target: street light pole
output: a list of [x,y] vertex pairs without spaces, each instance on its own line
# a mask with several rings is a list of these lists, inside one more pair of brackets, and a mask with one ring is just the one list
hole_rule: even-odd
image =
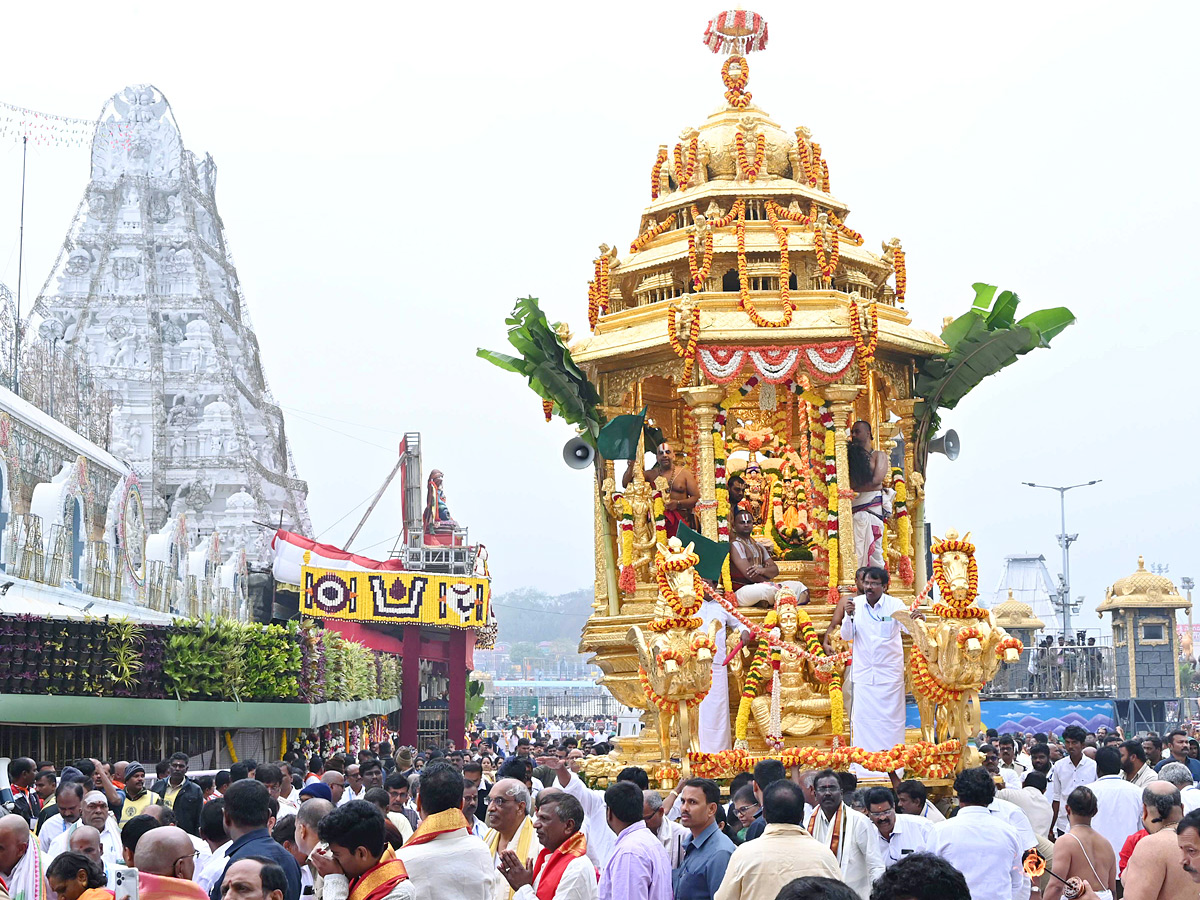
[[1057,604],[1061,607],[1063,619],[1063,636],[1069,640],[1071,636],[1071,604],[1069,558],[1069,546],[1078,539],[1078,534],[1068,534],[1066,529],[1065,512],[1065,495],[1067,491],[1081,487],[1090,486],[1100,483],[1102,478],[1087,482],[1068,486],[1050,486],[1037,484],[1030,482],[1023,482],[1026,486],[1057,491],[1060,496],[1060,514],[1061,530],[1057,537],[1063,553],[1060,599]]

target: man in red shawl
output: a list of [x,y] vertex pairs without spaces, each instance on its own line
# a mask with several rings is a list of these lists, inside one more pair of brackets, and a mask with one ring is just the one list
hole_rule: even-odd
[[598,873],[586,853],[586,836],[580,831],[584,818],[583,807],[576,798],[556,789],[539,792],[536,802],[535,831],[543,848],[529,869],[511,849],[500,852],[500,870],[514,892],[512,900],[596,900],[598,893]]
[[[644,472],[645,481],[651,485],[660,477],[666,480],[668,487],[667,494],[664,499],[666,530],[668,537],[674,537],[681,521],[694,529],[695,523],[693,510],[700,498],[697,482],[691,468],[676,466],[674,450],[669,442],[663,441],[656,449],[656,464]],[[632,461],[623,478],[623,485],[627,487],[633,480],[634,474]]]
[[384,857],[387,849],[383,813],[374,805],[365,801],[351,801],[327,814],[318,824],[318,835],[328,849],[319,846],[311,855],[314,867],[324,877],[322,900],[413,900],[415,894],[404,864],[393,856]]

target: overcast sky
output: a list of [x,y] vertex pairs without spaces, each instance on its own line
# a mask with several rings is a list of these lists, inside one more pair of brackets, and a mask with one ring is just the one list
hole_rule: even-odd
[[[219,167],[217,198],[274,391],[287,412],[288,432],[319,539],[342,543],[393,464],[403,431],[423,433],[426,468],[443,468],[451,510],[490,551],[496,590],[530,586],[559,593],[592,583],[590,477],[559,462],[568,427],[543,424],[538,401],[519,380],[474,358],[477,345],[506,350],[503,319],[517,296],[539,296],[549,316],[586,329],[586,284],[599,242],[626,247],[635,234],[656,149],[721,104],[720,61],[700,43],[706,19],[720,8],[691,3],[521,4],[340,4],[329,8],[217,2],[181,6],[112,2],[21,4],[6,11],[0,66],[0,101],[90,119],[124,85],[150,81],[168,96],[189,150],[212,153]],[[1026,310],[1067,304],[1080,320],[1054,343],[983,385],[944,420],[962,435],[962,457],[930,462],[928,515],[936,528],[970,529],[979,547],[982,588],[994,588],[1006,553],[1040,551],[1059,572],[1057,495],[1019,486],[1105,480],[1069,495],[1068,529],[1081,535],[1072,556],[1073,591],[1094,608],[1108,584],[1134,570],[1138,555],[1170,566],[1170,576],[1198,575],[1197,399],[1192,382],[1200,318],[1188,272],[1197,240],[1196,3],[783,3],[756,5],[770,23],[770,47],[750,59],[753,98],[786,129],[808,125],[830,164],[833,188],[871,249],[898,235],[908,252],[908,307],[916,323],[932,329],[969,307],[975,280],[1018,291]],[[31,149],[26,212],[25,303],[39,292],[89,177],[86,149]],[[0,144],[0,281],[16,285],[20,148]],[[397,496],[382,503],[352,549],[386,555],[400,526]]]

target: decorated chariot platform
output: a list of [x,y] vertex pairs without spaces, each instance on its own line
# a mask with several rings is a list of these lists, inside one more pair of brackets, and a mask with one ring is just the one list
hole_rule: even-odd
[[[979,689],[1022,648],[976,603],[978,577],[970,537],[951,532],[929,546],[924,521],[927,459],[948,446],[937,436],[940,410],[954,407],[979,381],[1050,339],[1074,320],[1066,309],[1044,310],[1016,319],[1017,295],[979,283],[970,309],[936,333],[912,323],[904,251],[900,239],[881,240],[878,252],[850,224],[850,207],[833,190],[830,164],[809,127],[783,128],[753,101],[746,54],[766,48],[768,32],[761,15],[738,9],[711,19],[703,43],[722,58],[723,102],[708,118],[657,149],[649,169],[648,197],[627,252],[601,243],[587,292],[587,332],[575,337],[565,324],[550,324],[533,298],[519,301],[507,323],[516,356],[480,350],[481,357],[524,377],[541,398],[546,421],[559,415],[579,432],[563,453],[569,465],[594,470],[595,606],[579,645],[604,672],[603,683],[623,704],[645,710],[643,732],[589,765],[588,774],[602,780],[634,761],[668,784],[681,773],[726,778],[768,755],[799,767],[904,771],[926,779],[944,779],[969,760],[968,738],[979,728]],[[869,563],[887,569],[891,595],[904,602],[906,688],[921,707],[921,730],[895,746],[869,752],[853,745],[846,683],[855,651],[829,628],[838,600],[856,595],[855,571]],[[733,512],[753,515],[753,538],[770,552],[781,588],[769,604],[742,605],[735,597],[727,558]],[[871,453],[887,454],[878,509],[851,487],[849,430],[856,421],[869,425]],[[728,695],[728,740],[716,751],[699,746],[698,708],[714,687]],[[725,647],[725,627],[699,615],[705,597],[735,623]],[[656,451],[659,461],[645,470],[645,453]]]

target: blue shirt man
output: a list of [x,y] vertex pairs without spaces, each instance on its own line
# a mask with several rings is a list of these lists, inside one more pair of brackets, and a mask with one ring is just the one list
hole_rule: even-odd
[[1189,768],[1194,781],[1200,781],[1200,761],[1190,757],[1188,752],[1189,744],[1187,733],[1181,730],[1175,730],[1167,737],[1170,755],[1166,757],[1154,768],[1157,773],[1168,763],[1177,762],[1185,765]]
[[671,872],[674,900],[712,900],[724,878],[735,845],[718,826],[716,814],[720,798],[719,790],[713,780],[694,778],[684,782],[679,799],[681,812],[680,823],[691,831],[691,836],[683,844],[684,855],[680,865]]

